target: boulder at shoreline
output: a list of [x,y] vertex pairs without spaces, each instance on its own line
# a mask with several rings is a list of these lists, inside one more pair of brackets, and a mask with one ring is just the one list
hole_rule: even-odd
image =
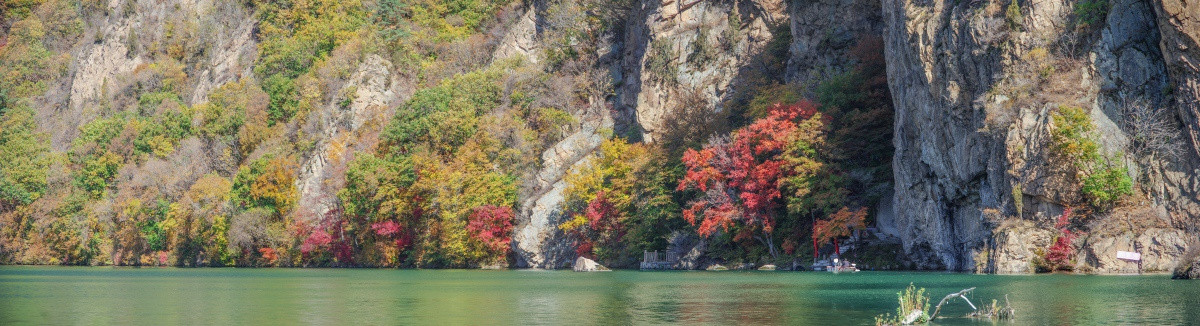
[[575,261],[573,269],[577,272],[587,272],[608,271],[612,271],[604,266],[603,266],[592,260],[585,257],[579,256]]

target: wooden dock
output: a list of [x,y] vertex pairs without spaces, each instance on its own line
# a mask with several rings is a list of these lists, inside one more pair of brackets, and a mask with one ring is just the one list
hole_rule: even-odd
[[675,265],[678,263],[679,259],[678,255],[668,252],[661,254],[657,251],[643,251],[643,260],[640,265],[640,270],[670,270],[675,269]]

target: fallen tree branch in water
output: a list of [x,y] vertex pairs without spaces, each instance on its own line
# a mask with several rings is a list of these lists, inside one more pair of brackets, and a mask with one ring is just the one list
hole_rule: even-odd
[[899,303],[896,315],[886,314],[876,316],[875,320],[876,326],[919,325],[928,323],[936,319],[943,305],[957,298],[964,300],[973,310],[966,318],[984,318],[1001,320],[1012,319],[1016,311],[1011,307],[1006,294],[1004,305],[1000,306],[997,300],[992,300],[991,306],[976,307],[966,296],[975,290],[975,287],[970,288],[946,295],[936,306],[932,315],[928,315],[929,307],[929,297],[924,295],[925,289],[917,289],[911,283],[906,290],[897,294]]
[[964,296],[977,288],[973,287],[971,288],[965,289],[956,293],[949,294],[942,299],[936,306],[934,311],[932,315],[931,314],[929,320],[934,320],[939,313],[941,308],[947,301],[957,297],[957,298],[961,298],[965,301],[971,306],[973,310],[979,310]]

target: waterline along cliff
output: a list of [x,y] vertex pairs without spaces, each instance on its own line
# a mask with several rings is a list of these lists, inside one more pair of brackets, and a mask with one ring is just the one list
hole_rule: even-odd
[[[859,0],[0,0],[0,247],[0,263],[81,265],[483,268],[570,268],[580,256],[612,268],[636,268],[651,253],[663,252],[667,269],[777,265],[780,269],[805,269],[821,258],[848,257],[866,268],[946,270],[1009,274],[1061,271],[1108,274],[1170,271],[1200,244],[1200,3],[1177,0],[947,1]],[[1118,259],[1118,252],[1138,253],[1139,260]]]

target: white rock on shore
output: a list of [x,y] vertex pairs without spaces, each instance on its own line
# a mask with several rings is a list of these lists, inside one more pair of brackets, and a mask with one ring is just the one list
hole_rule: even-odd
[[604,266],[603,266],[592,260],[585,257],[580,256],[575,260],[574,267],[574,271],[580,272],[612,271]]

